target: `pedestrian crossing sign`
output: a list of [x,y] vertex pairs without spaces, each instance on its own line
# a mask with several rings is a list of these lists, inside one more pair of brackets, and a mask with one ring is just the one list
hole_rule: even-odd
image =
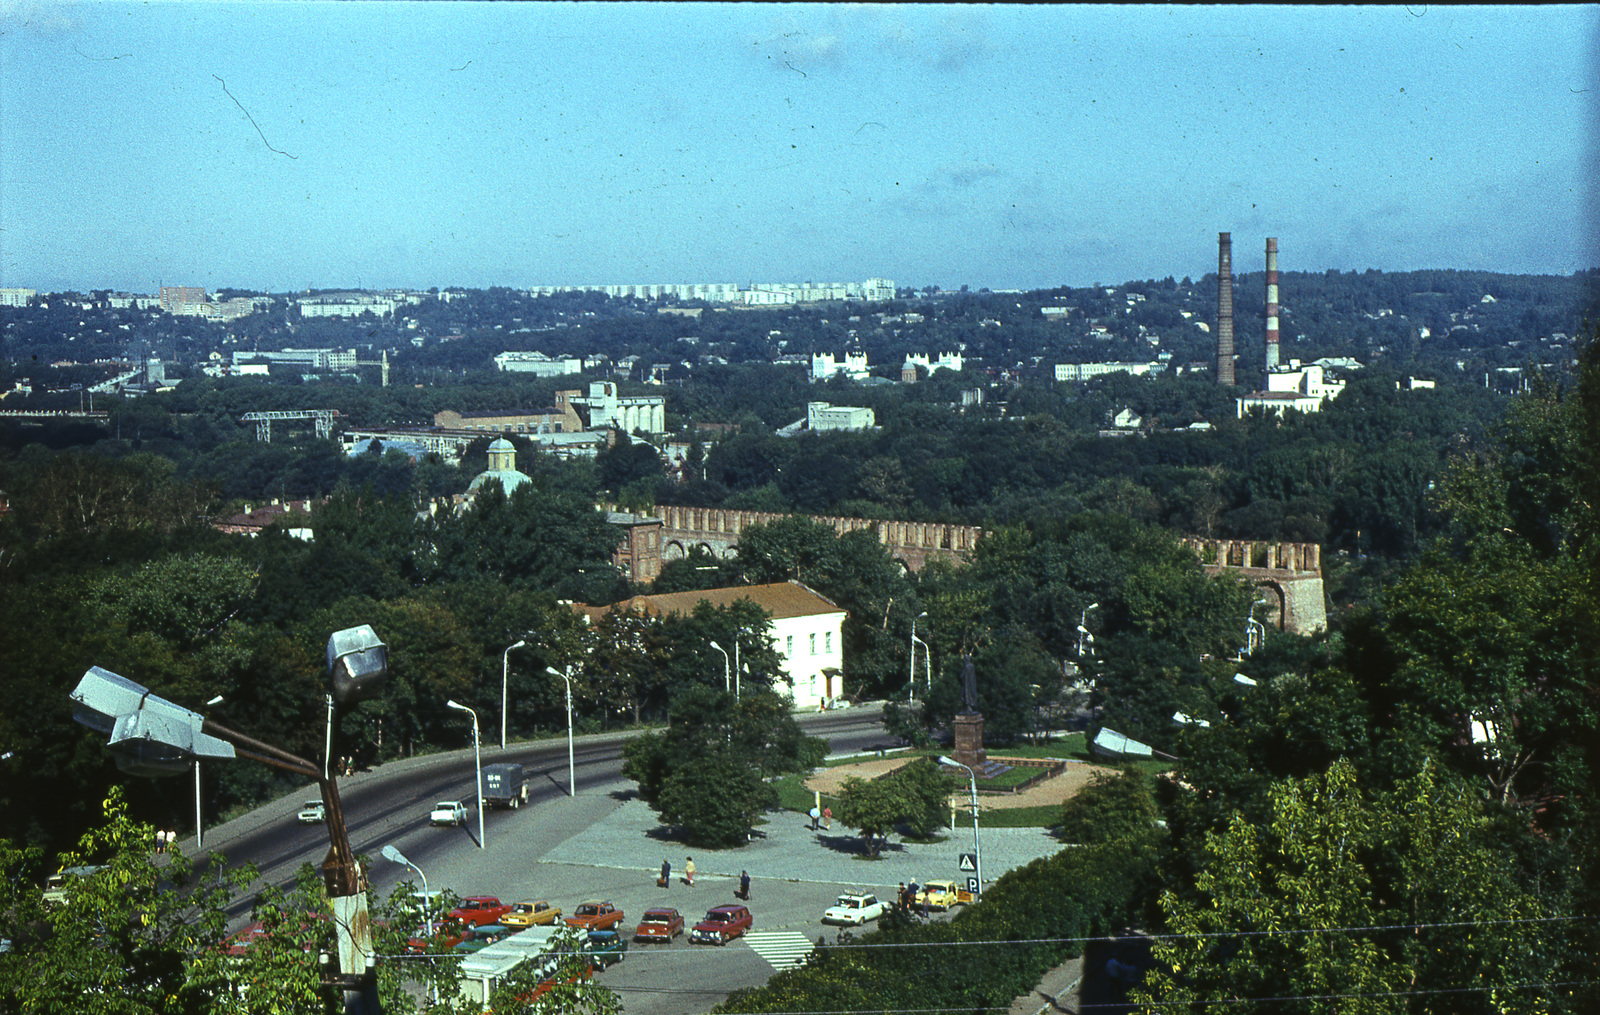
[[977,859],[976,854],[962,853],[959,856],[958,868],[963,872],[976,872],[977,868]]

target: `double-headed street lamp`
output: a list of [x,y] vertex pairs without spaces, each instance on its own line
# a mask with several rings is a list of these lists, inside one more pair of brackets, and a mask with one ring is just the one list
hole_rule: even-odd
[[[88,670],[71,694],[74,720],[109,736],[108,745],[120,769],[131,774],[152,776],[185,774],[189,765],[205,758],[249,758],[319,782],[331,847],[323,865],[324,882],[337,933],[337,963],[322,982],[344,990],[346,1013],[381,1013],[383,1009],[376,989],[375,962],[365,892],[367,886],[348,839],[335,778],[313,762],[225,727],[153,694],[146,687],[95,665]],[[334,699],[341,708],[377,695],[387,677],[387,649],[369,625],[335,632],[327,643],[327,662]]]
[[502,709],[500,736],[500,746],[503,752],[506,746],[507,740],[508,692],[508,668],[509,652],[528,645],[524,638],[506,648],[503,654]]
[[474,710],[451,699],[446,702],[448,707],[466,712],[472,717],[477,794],[476,805],[479,829],[478,843],[481,850],[486,848],[484,829],[484,816],[483,785],[478,718]]
[[562,679],[565,683],[566,691],[566,704],[568,731],[569,763],[569,797],[575,797],[575,773],[573,739],[573,704],[571,675],[547,666],[547,672]]
[[940,764],[963,768],[968,771],[971,796],[971,809],[973,822],[975,877],[978,890],[974,895],[981,895],[982,889],[981,860],[981,850],[979,841],[978,820],[978,800],[976,792],[975,772],[968,766],[947,756],[941,756],[939,760]]

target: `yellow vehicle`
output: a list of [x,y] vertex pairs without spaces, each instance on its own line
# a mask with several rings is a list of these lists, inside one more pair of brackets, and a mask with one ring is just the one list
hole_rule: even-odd
[[964,905],[972,903],[972,894],[953,880],[931,880],[925,884],[919,894],[918,901],[932,909],[947,910],[959,904]]
[[525,901],[516,903],[511,910],[499,917],[499,923],[511,927],[524,927],[540,925],[554,925],[562,914],[562,909],[542,901]]

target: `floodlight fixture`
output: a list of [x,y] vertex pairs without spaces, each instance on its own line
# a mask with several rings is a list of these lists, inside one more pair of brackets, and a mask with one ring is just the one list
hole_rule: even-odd
[[189,765],[198,758],[235,758],[234,745],[203,732],[204,717],[150,693],[148,688],[95,665],[88,670],[70,696],[74,703],[73,720],[105,734],[119,768],[131,774],[157,776],[188,774]]
[[331,679],[333,696],[340,706],[348,706],[373,697],[379,693],[387,676],[387,649],[369,624],[336,632],[330,638],[327,645],[327,663]]

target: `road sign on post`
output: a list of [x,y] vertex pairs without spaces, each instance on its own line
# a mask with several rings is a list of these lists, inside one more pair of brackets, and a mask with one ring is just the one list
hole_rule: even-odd
[[975,897],[979,895],[979,886],[977,877],[967,877],[966,884],[966,890]]
[[977,869],[977,861],[976,854],[972,853],[959,853],[958,869],[964,873],[976,873]]

